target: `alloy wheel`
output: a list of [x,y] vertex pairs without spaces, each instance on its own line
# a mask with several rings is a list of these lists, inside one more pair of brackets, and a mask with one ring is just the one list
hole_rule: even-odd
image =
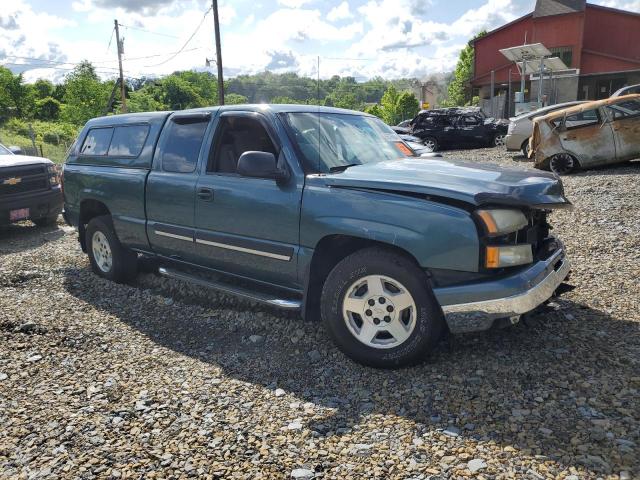
[[428,151],[429,150],[431,152],[435,152],[437,149],[437,142],[433,139],[429,138],[424,141],[424,145]]
[[505,139],[506,135],[502,134],[499,134],[494,137],[494,146],[499,147],[504,146],[505,144]]
[[560,153],[553,156],[550,161],[549,166],[551,171],[559,175],[564,175],[569,173],[575,169],[575,162],[574,158],[570,155],[566,153]]
[[107,238],[100,230],[93,233],[91,245],[95,263],[102,272],[107,273],[111,270],[113,263],[113,258],[112,251]]
[[416,304],[408,289],[395,279],[381,275],[368,275],[357,280],[348,288],[343,300],[342,311],[344,320],[347,327],[354,337],[367,346],[378,349],[385,349],[397,347],[406,341],[411,335],[416,325]]

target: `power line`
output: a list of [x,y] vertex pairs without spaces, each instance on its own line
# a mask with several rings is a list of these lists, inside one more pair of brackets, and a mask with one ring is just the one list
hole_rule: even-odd
[[177,36],[159,32],[157,32],[139,27],[134,27],[126,25],[119,23],[120,26],[129,29],[133,30],[140,31],[152,34],[165,37],[178,39],[181,37]]
[[206,10],[200,22],[194,31],[191,35],[178,51],[169,58],[157,64],[144,66],[145,68],[152,67],[156,67],[167,63],[172,60],[178,55],[183,52],[183,51],[189,43],[197,33],[204,22],[208,13],[212,10],[212,6]]
[[112,42],[115,31],[115,28],[113,28],[111,32],[111,34],[107,49],[105,53],[108,53]]

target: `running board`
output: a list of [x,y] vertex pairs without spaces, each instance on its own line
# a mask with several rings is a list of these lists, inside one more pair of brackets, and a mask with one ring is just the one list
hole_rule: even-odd
[[300,309],[302,305],[301,300],[277,298],[273,295],[254,291],[235,286],[219,281],[213,281],[202,278],[198,276],[177,271],[169,268],[162,267],[157,270],[160,275],[170,278],[192,283],[213,289],[224,293],[233,295],[257,302],[263,303],[275,307],[290,310]]

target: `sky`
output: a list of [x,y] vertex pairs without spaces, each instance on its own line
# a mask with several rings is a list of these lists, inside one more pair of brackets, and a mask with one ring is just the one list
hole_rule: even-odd
[[[315,77],[319,73],[323,79],[334,75],[353,76],[360,80],[380,76],[390,79],[406,77],[426,78],[431,74],[451,71],[455,66],[460,50],[473,35],[483,29],[490,30],[532,11],[536,0],[219,0],[224,75],[228,77],[265,71],[280,72],[292,71],[302,75]],[[121,35],[124,39],[124,69],[126,77],[157,76],[188,69],[206,70],[206,59],[215,59],[213,18],[208,0],[5,0],[0,11],[0,63],[17,73],[22,72],[27,83],[43,77],[58,82],[79,62],[86,59],[93,63],[103,79],[117,76],[117,49],[114,34],[114,19],[118,20]],[[640,0],[591,0],[592,3],[640,12]],[[215,73],[215,63],[211,62],[210,70]]]

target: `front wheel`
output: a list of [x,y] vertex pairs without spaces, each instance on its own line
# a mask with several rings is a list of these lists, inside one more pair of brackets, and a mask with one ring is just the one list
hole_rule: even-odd
[[322,294],[322,317],[329,334],[340,350],[356,361],[365,365],[381,368],[395,368],[418,362],[433,350],[443,331],[444,321],[440,307],[430,287],[425,273],[409,259],[397,253],[374,246],[357,252],[340,261],[326,279]]
[[528,159],[529,158],[530,148],[529,139],[525,140],[527,141],[524,141],[521,147],[522,152],[526,159],[527,158]]
[[493,146],[496,147],[505,147],[506,135],[502,133],[501,133],[494,135],[493,142]]
[[126,282],[134,277],[137,272],[137,255],[133,252],[123,247],[120,243],[113,228],[110,216],[101,216],[91,219],[86,228],[86,238],[87,251],[93,271],[101,277],[120,283]]

